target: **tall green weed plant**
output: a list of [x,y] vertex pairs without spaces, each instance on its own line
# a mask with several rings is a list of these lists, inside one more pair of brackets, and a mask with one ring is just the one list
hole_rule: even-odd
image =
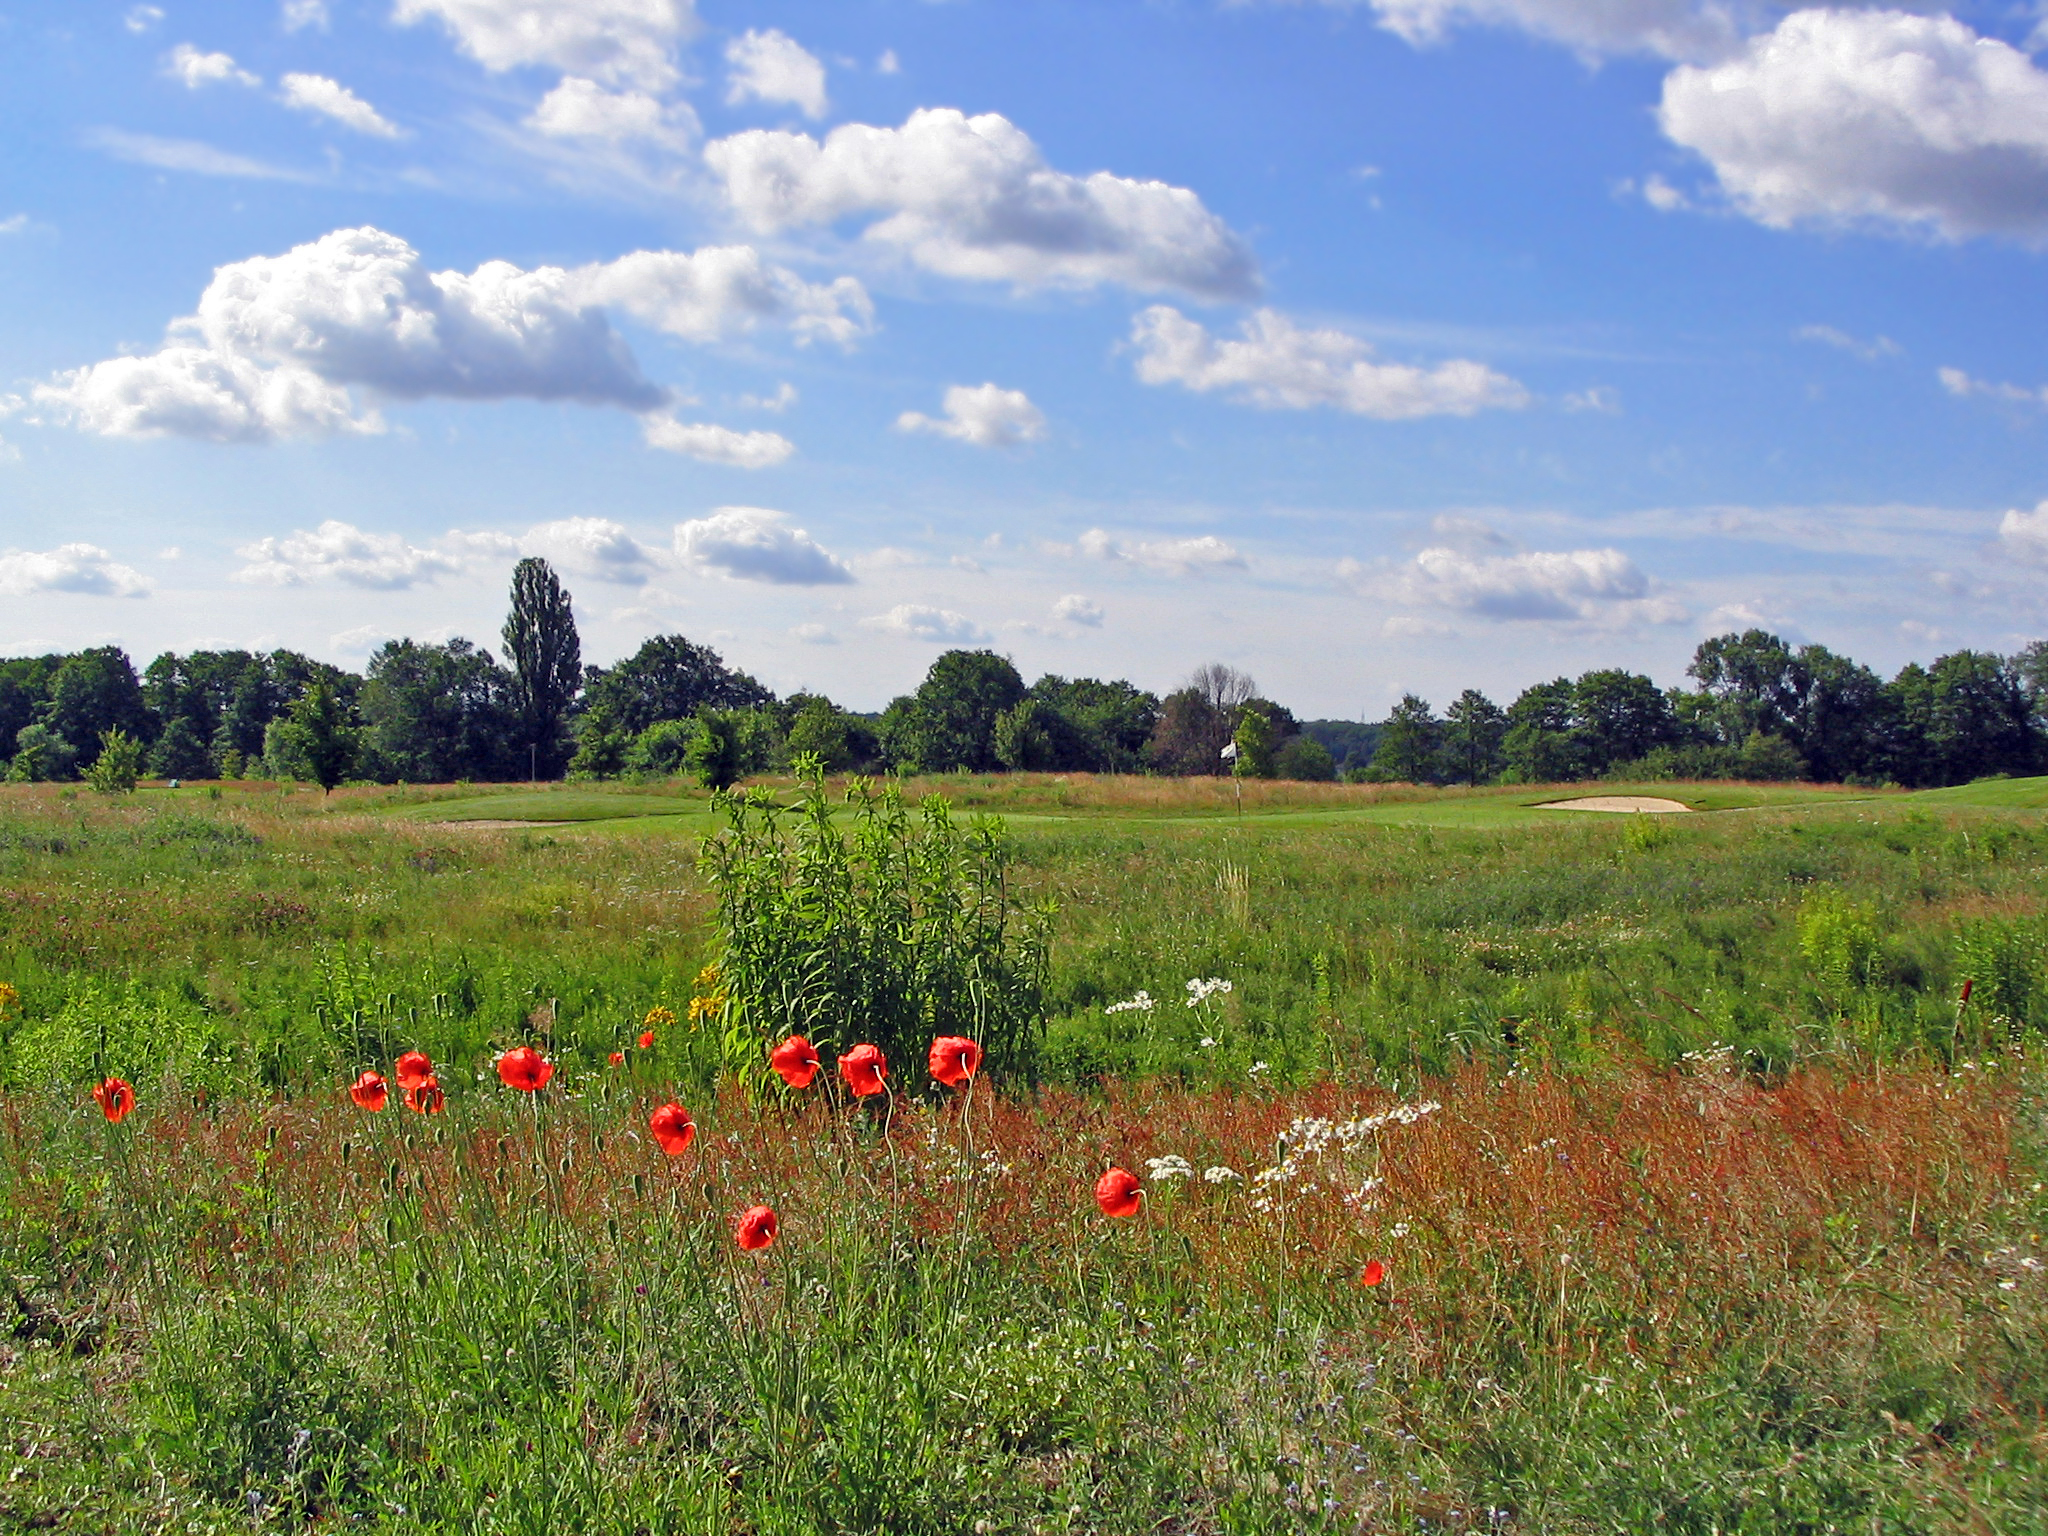
[[1043,1024],[1051,908],[1024,903],[1011,885],[1008,836],[999,818],[977,817],[962,827],[942,796],[928,796],[914,812],[895,787],[855,777],[846,789],[849,829],[832,803],[815,757],[798,764],[798,799],[788,806],[762,788],[718,796],[724,828],[704,844],[702,861],[717,899],[716,930],[727,1033],[764,1047],[785,1034],[798,1033],[841,1051],[863,1041],[880,1046],[903,1083],[936,1035],[965,1035],[980,1042],[993,1073],[1033,1073]]

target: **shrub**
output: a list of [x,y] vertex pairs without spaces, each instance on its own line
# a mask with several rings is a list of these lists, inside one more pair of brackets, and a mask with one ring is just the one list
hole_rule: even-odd
[[102,793],[123,793],[135,791],[140,773],[142,757],[141,744],[118,727],[102,734],[102,751],[85,775],[93,789]]
[[1043,1022],[1050,910],[1025,907],[1009,884],[1010,851],[1001,821],[979,816],[962,829],[942,796],[928,796],[914,816],[893,784],[878,790],[867,779],[855,778],[845,791],[853,822],[849,839],[835,817],[816,758],[796,764],[802,795],[795,807],[779,805],[763,788],[717,797],[726,828],[705,842],[702,861],[715,889],[727,1036],[758,1072],[774,1039],[795,1032],[842,1050],[867,1040],[885,1051],[899,1083],[915,1080],[932,1036],[957,1033],[981,1042],[991,1071],[1032,1071]]

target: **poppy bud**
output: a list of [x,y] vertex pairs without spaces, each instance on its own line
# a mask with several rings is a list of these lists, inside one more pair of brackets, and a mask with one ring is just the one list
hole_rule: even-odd
[[971,1079],[978,1070],[983,1058],[982,1048],[970,1038],[946,1036],[935,1039],[930,1047],[929,1066],[932,1077],[943,1085],[957,1087]]
[[136,1098],[133,1087],[124,1079],[110,1076],[92,1090],[92,1095],[109,1123],[118,1124],[135,1108]]
[[644,1198],[646,1185],[644,1174],[636,1172],[632,1175],[631,1182],[632,1193],[636,1199]]
[[743,1212],[735,1223],[735,1240],[741,1249],[747,1251],[764,1250],[774,1242],[780,1225],[773,1208],[763,1205],[756,1205]]
[[1377,1287],[1384,1281],[1386,1272],[1384,1263],[1378,1259],[1373,1259],[1364,1266],[1359,1277],[1360,1285],[1367,1288]]
[[497,1060],[498,1075],[506,1086],[522,1092],[533,1093],[545,1086],[554,1073],[554,1066],[539,1052],[528,1046],[522,1046],[506,1052]]
[[678,1103],[669,1102],[656,1109],[650,1117],[650,1132],[667,1156],[679,1156],[689,1148],[695,1136],[695,1127],[687,1110]]
[[857,1097],[871,1096],[885,1091],[886,1058],[879,1048],[870,1043],[863,1043],[839,1057],[838,1068],[852,1093]]
[[1140,1208],[1142,1197],[1142,1185],[1135,1175],[1120,1167],[1111,1167],[1096,1183],[1094,1193],[1097,1204],[1105,1215],[1114,1218],[1125,1218],[1135,1215]]
[[810,1086],[820,1065],[820,1059],[811,1042],[803,1035],[793,1035],[770,1051],[770,1066],[793,1088],[801,1089]]

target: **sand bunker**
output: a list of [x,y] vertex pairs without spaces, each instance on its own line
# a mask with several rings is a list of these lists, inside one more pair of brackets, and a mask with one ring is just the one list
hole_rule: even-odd
[[1691,807],[1669,798],[1641,796],[1593,796],[1589,797],[1543,803],[1534,808],[1560,810],[1657,814],[1690,813]]

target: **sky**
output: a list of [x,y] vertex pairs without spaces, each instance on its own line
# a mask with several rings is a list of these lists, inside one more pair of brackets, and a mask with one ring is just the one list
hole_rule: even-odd
[[0,1],[0,652],[290,647],[358,670],[387,638],[497,640],[513,563],[543,555],[573,592],[586,662],[609,663],[657,632],[688,634],[770,685],[878,709],[952,646],[992,646],[1026,675],[1125,677],[1162,692],[1206,661],[1230,662],[1302,717],[1378,718],[1406,691],[1437,703],[1619,664],[1675,685],[1702,637],[1758,624],[1890,671],[1964,646],[2009,651],[2041,636],[2048,567],[2048,69],[2048,19],[2028,8],[1807,10],[1680,0],[323,0]]

